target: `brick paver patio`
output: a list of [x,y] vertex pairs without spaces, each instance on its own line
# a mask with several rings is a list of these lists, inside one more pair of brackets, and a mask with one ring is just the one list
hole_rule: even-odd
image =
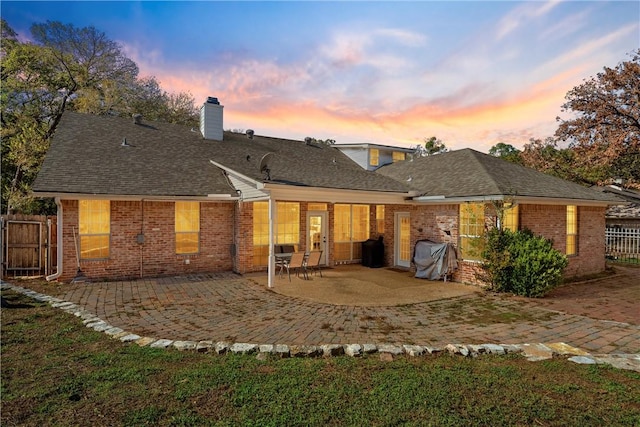
[[[625,315],[629,322],[614,321],[563,311],[562,304],[489,294],[473,294],[430,302],[388,307],[358,307],[323,304],[280,295],[266,289],[248,278],[229,273],[207,275],[130,281],[64,285],[62,292],[55,296],[77,304],[110,324],[140,335],[173,340],[203,340],[241,342],[261,344],[317,344],[379,343],[443,346],[449,343],[477,344],[488,343],[514,344],[548,342],[563,342],[595,354],[640,353],[640,315],[633,317],[633,310]],[[632,292],[637,292],[640,269],[630,269],[610,280],[627,281]],[[597,308],[597,301],[589,301],[598,317],[615,312],[615,301],[608,300],[606,309]],[[636,299],[626,305],[638,308]],[[564,307],[573,307],[565,300]]]

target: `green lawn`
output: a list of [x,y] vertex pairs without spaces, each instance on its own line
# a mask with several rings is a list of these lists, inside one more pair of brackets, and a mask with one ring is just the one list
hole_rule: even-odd
[[401,357],[391,362],[383,362],[376,356],[353,359],[345,356],[327,359],[275,359],[261,361],[252,356],[203,354],[146,348],[120,342],[84,327],[78,318],[7,290],[3,296],[10,306],[2,309],[1,347],[2,351],[1,422],[3,426],[24,425],[134,426],[149,425],[184,426],[231,425],[279,426],[302,425],[435,425],[640,426],[640,374],[604,366],[578,365],[562,359],[533,363],[516,356],[484,356],[473,359],[446,355],[417,358]]

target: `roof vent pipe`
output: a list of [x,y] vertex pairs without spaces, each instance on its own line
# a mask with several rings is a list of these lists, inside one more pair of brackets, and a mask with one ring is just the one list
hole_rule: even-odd
[[134,122],[134,124],[141,124],[142,119],[142,115],[140,114],[134,114],[132,115]]
[[304,142],[305,140],[305,144],[310,145],[312,143],[313,139],[310,137],[305,137]]
[[246,134],[249,139],[253,139],[254,134],[254,130],[252,129],[247,129],[246,132]]

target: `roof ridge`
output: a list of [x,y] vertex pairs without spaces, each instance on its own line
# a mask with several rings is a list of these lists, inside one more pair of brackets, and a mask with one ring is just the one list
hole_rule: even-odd
[[470,148],[467,148],[472,156],[473,160],[477,163],[486,176],[490,181],[491,186],[496,191],[495,194],[503,194],[503,190],[498,180],[497,181],[493,174],[494,169],[490,169],[486,167],[485,163],[480,158],[487,158],[484,156],[492,157],[489,155]]

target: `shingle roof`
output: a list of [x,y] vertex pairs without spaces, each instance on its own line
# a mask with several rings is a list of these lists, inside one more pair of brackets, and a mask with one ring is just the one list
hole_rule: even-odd
[[[407,192],[407,186],[385,176],[366,171],[334,147],[319,147],[296,141],[256,136],[250,140],[244,135],[225,132],[223,141],[204,140],[199,131],[183,126],[157,122],[136,124],[128,118],[97,116],[72,112],[65,112],[55,134],[41,170],[34,184],[34,191],[41,193],[65,193],[154,196],[204,196],[212,194],[237,195],[220,169],[211,164],[212,160],[257,181],[265,180],[258,167],[263,154],[274,153],[271,164],[271,181],[299,186],[398,192]],[[121,146],[124,137],[129,147]]]
[[413,189],[426,196],[463,197],[504,196],[539,197],[555,199],[570,199],[609,202],[616,201],[612,197],[575,183],[558,178],[470,149],[459,150],[392,164],[379,168],[376,172],[409,184]]

